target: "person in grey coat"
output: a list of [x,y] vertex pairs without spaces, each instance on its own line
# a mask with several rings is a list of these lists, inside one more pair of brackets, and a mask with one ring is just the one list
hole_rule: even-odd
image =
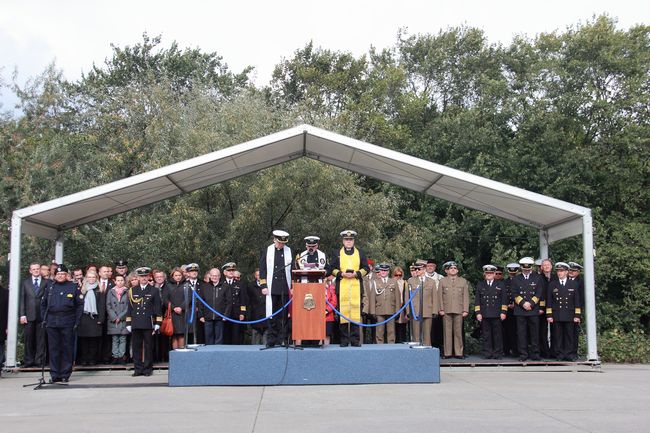
[[124,364],[126,360],[125,356],[126,352],[128,332],[126,328],[126,318],[128,310],[128,290],[125,286],[125,278],[121,275],[115,276],[115,286],[108,292],[106,302],[107,324],[107,334],[112,336],[112,364]]

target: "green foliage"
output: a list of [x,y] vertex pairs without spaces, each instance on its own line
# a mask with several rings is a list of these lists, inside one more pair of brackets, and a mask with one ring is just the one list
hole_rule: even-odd
[[650,339],[644,331],[640,330],[636,330],[629,332],[623,332],[617,329],[612,329],[599,335],[598,342],[599,355],[603,362],[630,363],[650,363]]
[[[359,56],[316,47],[310,42],[277,65],[268,88],[256,89],[248,81],[249,68],[233,73],[218,54],[162,45],[161,38],[146,35],[133,46],[113,47],[112,56],[75,82],[66,81],[53,64],[21,88],[13,84],[23,114],[17,118],[5,113],[0,116],[0,223],[4,233],[0,240],[0,251],[8,250],[8,228],[12,210],[204,154],[306,122],[451,167],[591,208],[594,220],[598,333],[620,345],[643,341],[638,329],[650,329],[650,262],[650,227],[647,215],[650,186],[650,27],[644,24],[621,30],[613,18],[602,16],[561,32],[516,38],[508,45],[489,44],[482,30],[470,27],[448,28],[433,34],[410,35],[400,31],[396,45]],[[480,267],[488,262],[504,264],[538,251],[538,231],[309,160],[298,160],[69,231],[66,240],[66,259],[74,264],[111,261],[118,257],[166,268],[187,261],[198,261],[203,268],[236,259],[247,273],[255,267],[260,248],[269,243],[271,229],[281,226],[291,232],[294,250],[301,248],[301,237],[318,232],[326,249],[337,247],[341,227],[353,227],[362,234],[359,241],[370,257],[404,266],[418,258],[460,261],[464,274],[473,285],[481,276]],[[551,245],[551,259],[583,261],[580,239],[572,238]],[[25,238],[23,262],[50,259],[54,251],[50,242]]]

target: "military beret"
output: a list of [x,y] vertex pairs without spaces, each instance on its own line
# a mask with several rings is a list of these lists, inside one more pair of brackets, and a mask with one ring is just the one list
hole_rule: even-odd
[[485,265],[482,268],[484,272],[494,272],[497,270],[496,266],[489,264]]
[[136,269],[135,272],[137,276],[148,276],[151,272],[151,268],[147,267],[140,267]]
[[69,270],[68,269],[64,264],[57,264],[56,273],[68,273]]
[[427,259],[427,264],[436,264],[435,260],[433,259]]
[[234,262],[228,262],[222,266],[222,269],[223,271],[228,270],[236,270],[236,263]]
[[340,232],[340,236],[345,239],[352,239],[356,238],[357,234],[357,232],[353,230],[342,230],[344,231]]
[[555,269],[558,270],[569,270],[569,266],[567,263],[563,262],[557,262],[555,265]]
[[187,265],[185,270],[187,271],[185,272],[197,271],[198,273],[199,269],[199,265],[196,263],[191,263]]

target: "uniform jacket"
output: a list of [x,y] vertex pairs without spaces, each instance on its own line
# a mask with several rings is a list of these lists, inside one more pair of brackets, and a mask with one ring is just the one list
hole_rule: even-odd
[[[117,292],[112,288],[108,293],[106,298],[107,328],[107,335],[123,335],[128,334],[126,327],[126,318],[128,313],[129,299],[128,289],[124,290],[120,299],[118,299]],[[120,321],[117,325],[114,321],[119,317]]]
[[[8,319],[8,309],[9,291],[4,287],[0,285],[0,333],[0,341],[6,340],[7,333]],[[39,315],[40,313],[40,305],[39,307]]]
[[477,283],[476,289],[475,304],[475,314],[480,314],[485,318],[499,318],[501,313],[506,314],[507,312],[508,294],[503,281],[499,281],[493,280],[490,286],[487,281],[482,280]]
[[372,280],[368,281],[367,290],[364,291],[364,297],[368,296],[363,302],[363,312],[372,315],[394,315],[401,305],[400,292],[396,280],[392,278],[387,278],[386,284],[377,274]]
[[[247,293],[249,304],[249,320],[258,320],[266,317],[266,295],[262,294],[262,286],[259,280],[247,284]],[[260,323],[251,325],[255,328],[260,329],[265,329],[268,325],[265,321]]]
[[33,277],[31,277],[24,279],[21,285],[19,313],[19,317],[26,316],[28,321],[28,322],[41,321],[42,319],[40,308],[41,301],[47,285],[52,281],[41,277],[40,279],[39,290],[35,293],[33,283]]
[[226,304],[225,315],[233,319],[239,320],[239,316],[242,315],[247,316],[248,296],[246,287],[242,282],[233,279],[231,284],[229,284],[227,278],[223,283],[223,289],[227,300]]
[[41,299],[41,316],[46,323],[46,327],[51,328],[71,328],[79,325],[83,312],[84,300],[84,296],[76,284],[72,282],[57,283],[56,281],[46,287],[45,293]]
[[446,314],[459,314],[469,311],[469,284],[465,278],[458,276],[454,277],[446,276],[440,282],[439,286],[442,293],[442,308]]
[[153,329],[156,324],[160,325],[162,321],[161,305],[161,301],[158,289],[149,284],[143,288],[139,285],[128,290],[129,302],[126,320],[126,324],[132,326],[133,329]]
[[[515,306],[514,310],[515,316],[531,316],[539,314],[539,303],[542,296],[542,292],[545,285],[541,276],[537,273],[531,272],[527,280],[523,274],[518,274],[512,279],[511,286],[511,292],[514,299]],[[530,302],[532,307],[532,311],[527,311],[523,309],[523,305],[526,301]]]
[[[442,308],[442,302],[441,291],[436,290],[435,280],[425,277],[423,287],[413,298],[412,305],[408,307],[407,314],[413,319],[413,313],[412,308],[414,308],[416,314],[420,317],[420,298],[423,293],[423,317],[432,317],[433,315],[437,315]],[[406,302],[421,283],[419,277],[411,277],[407,282],[407,286],[410,290],[405,290],[404,297]]]
[[554,321],[561,322],[571,322],[576,318],[581,318],[581,303],[579,285],[577,281],[567,278],[563,287],[558,279],[553,279],[549,284],[547,297],[546,316],[552,317]]

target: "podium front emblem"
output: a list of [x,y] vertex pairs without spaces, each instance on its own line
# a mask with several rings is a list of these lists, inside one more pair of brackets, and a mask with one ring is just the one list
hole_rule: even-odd
[[309,310],[313,310],[316,306],[315,301],[312,294],[310,293],[306,293],[308,294],[305,294],[303,305],[304,309]]

